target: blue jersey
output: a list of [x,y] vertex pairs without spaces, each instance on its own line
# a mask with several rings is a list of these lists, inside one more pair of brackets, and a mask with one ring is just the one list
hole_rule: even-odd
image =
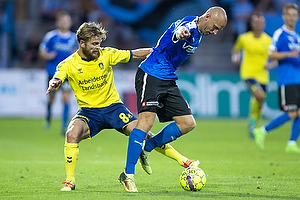
[[42,43],[40,45],[40,49],[49,52],[56,52],[56,57],[52,60],[47,61],[46,67],[49,77],[53,77],[55,73],[56,69],[56,67],[59,63],[70,55],[74,52],[75,52],[78,47],[78,45],[75,33],[71,32],[70,32],[63,34],[56,29],[51,31],[47,33],[43,39]]
[[[197,22],[198,18],[197,16],[188,16],[171,24],[170,26],[159,39],[157,45],[153,48],[153,52],[141,63],[139,67],[145,72],[157,78],[164,80],[177,80],[178,78],[175,72],[180,65],[184,63],[191,54],[193,54],[199,45],[203,36],[198,29],[196,22]],[[190,37],[184,40],[178,40],[175,35],[175,32],[179,26],[184,26],[190,31],[191,35]]]
[[[290,31],[286,29],[285,25],[275,31],[272,38],[272,42],[269,48],[270,50],[279,52],[283,52],[296,50],[300,51],[300,38],[298,34],[294,31]],[[277,78],[277,83],[279,87],[283,85],[287,85],[300,84],[300,77],[299,54],[298,57],[292,58],[293,57],[288,57],[279,61]]]

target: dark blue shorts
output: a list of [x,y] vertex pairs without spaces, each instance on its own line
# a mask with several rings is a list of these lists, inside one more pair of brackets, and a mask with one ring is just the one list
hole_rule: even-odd
[[247,86],[250,91],[255,92],[253,91],[259,88],[261,88],[266,94],[267,86],[265,84],[261,84],[254,79],[248,79],[246,80],[245,81],[245,82]]
[[175,81],[173,80],[162,80],[145,73],[142,69],[138,68],[135,79],[135,86],[137,97],[137,103],[138,113],[147,111],[156,113],[158,117],[160,122],[165,122],[172,121],[175,116],[191,115],[191,111],[189,106],[187,102],[183,96]]
[[129,124],[137,119],[125,106],[123,103],[116,103],[104,108],[83,108],[79,109],[75,116],[74,116],[72,120],[76,119],[80,119],[86,122],[90,131],[90,137],[94,136],[102,130],[105,129],[115,129],[120,132],[124,134],[123,128],[124,128]]
[[286,112],[291,111],[295,111],[299,109],[300,107],[300,84],[297,84],[293,85],[289,85],[285,86],[283,85],[278,88],[279,101],[279,105],[281,110]]

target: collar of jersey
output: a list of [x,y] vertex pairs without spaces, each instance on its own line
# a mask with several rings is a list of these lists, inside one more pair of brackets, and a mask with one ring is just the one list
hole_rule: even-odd
[[85,58],[83,58],[81,57],[82,60],[85,61],[89,62],[91,60],[89,60]]

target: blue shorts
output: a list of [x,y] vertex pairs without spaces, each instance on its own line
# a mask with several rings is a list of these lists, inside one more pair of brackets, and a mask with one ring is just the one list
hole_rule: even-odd
[[254,79],[248,79],[246,80],[245,81],[245,82],[249,90],[253,92],[257,89],[261,88],[266,94],[267,86],[264,84],[262,84],[258,82]]
[[90,131],[90,137],[94,136],[102,130],[105,129],[115,129],[120,132],[124,134],[124,132],[123,128],[124,128],[129,124],[137,119],[125,106],[123,103],[116,103],[107,107],[101,108],[83,108],[79,109],[75,116],[74,116],[72,120],[76,119],[80,119],[84,121],[87,124]]

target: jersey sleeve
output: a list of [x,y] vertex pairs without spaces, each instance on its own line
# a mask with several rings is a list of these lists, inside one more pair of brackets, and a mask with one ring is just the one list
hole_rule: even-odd
[[69,66],[68,62],[64,61],[60,63],[59,63],[57,67],[56,66],[56,71],[53,77],[53,78],[61,80],[62,82],[67,78],[68,66]]
[[280,46],[280,40],[282,32],[282,31],[283,30],[279,29],[275,31],[273,35],[271,43],[269,47],[269,50],[273,51],[277,51],[278,49],[279,44]]
[[131,53],[129,50],[120,50],[113,48],[107,48],[108,53],[109,51],[110,59],[110,65],[115,65],[119,63],[126,63],[130,61],[131,59],[132,54]]
[[235,43],[234,44],[233,49],[234,47],[234,50],[238,51],[242,49],[243,47],[243,36],[241,35],[239,36],[237,37],[239,38],[237,38]]
[[52,40],[51,40],[53,36],[53,33],[52,32],[48,32],[44,37],[39,47],[40,50],[43,50],[48,52],[50,51],[50,47],[51,43]]

